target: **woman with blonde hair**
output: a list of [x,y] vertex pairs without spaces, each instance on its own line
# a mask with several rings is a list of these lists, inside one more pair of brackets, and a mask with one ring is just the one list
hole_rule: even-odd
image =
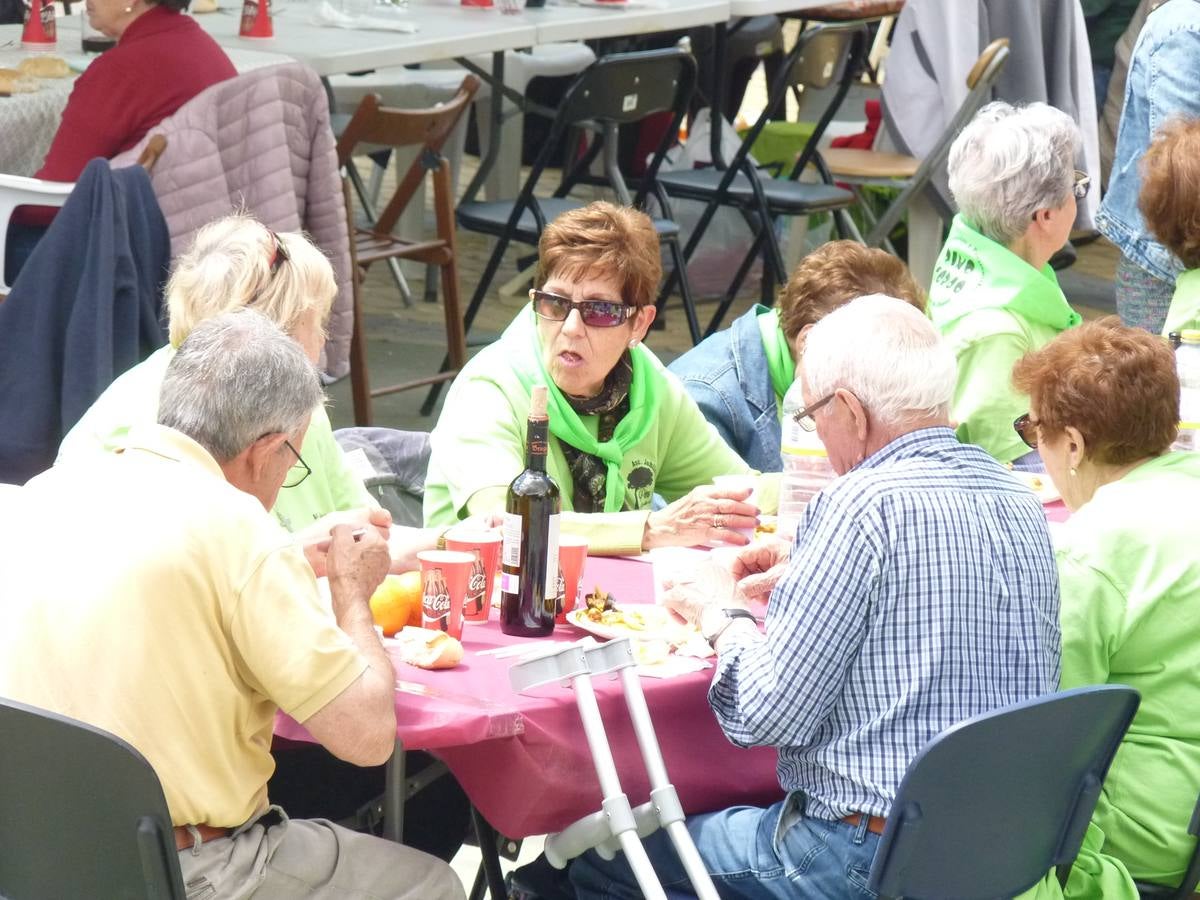
[[[67,464],[78,454],[115,449],[132,426],[155,420],[162,377],[176,349],[199,322],[239,307],[251,307],[268,317],[302,346],[315,365],[324,342],[324,324],[337,291],[331,266],[323,254],[301,234],[273,232],[248,215],[236,214],[215,221],[199,229],[189,249],[177,259],[167,285],[166,302],[169,318],[169,344],[115,380],[63,439],[56,464]],[[360,479],[349,469],[332,433],[332,425],[322,404],[314,412],[297,461],[284,484],[272,512],[287,530],[301,533],[305,544],[324,538],[333,522],[349,519],[387,529],[391,517],[374,503]],[[415,533],[413,553],[436,543],[436,536]],[[415,559],[403,558],[396,563],[400,569],[416,567]]]

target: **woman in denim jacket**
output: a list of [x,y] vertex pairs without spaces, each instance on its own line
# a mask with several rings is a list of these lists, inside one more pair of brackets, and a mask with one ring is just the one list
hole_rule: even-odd
[[1109,188],[1097,217],[1097,226],[1122,252],[1117,271],[1117,310],[1123,322],[1158,333],[1162,328],[1182,264],[1165,246],[1153,237],[1137,207],[1141,188],[1140,162],[1155,133],[1168,121],[1177,117],[1200,117],[1200,22],[1200,0],[1170,0],[1148,17],[1132,57]]
[[762,472],[782,471],[780,451],[782,399],[792,382],[807,332],[822,317],[858,297],[871,294],[884,294],[900,298],[924,311],[925,298],[903,262],[881,250],[870,249],[852,241],[830,241],[804,258],[781,292],[775,310],[759,304],[733,322],[731,328],[713,335],[669,365],[709,422],[749,466]]

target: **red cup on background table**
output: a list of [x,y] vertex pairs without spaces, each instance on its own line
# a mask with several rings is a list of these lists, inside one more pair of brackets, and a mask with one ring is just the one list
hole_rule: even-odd
[[461,0],[461,5],[465,7],[487,8],[491,8],[493,4],[492,0]]
[[469,553],[474,558],[463,608],[463,619],[468,622],[487,622],[490,614],[491,587],[495,580],[499,564],[502,536],[497,532],[460,528],[446,532],[445,541],[448,550]]
[[560,592],[558,610],[555,620],[557,624],[566,624],[566,615],[574,609],[577,603],[581,577],[588,553],[588,543],[584,538],[568,534],[559,534]]
[[463,626],[463,606],[475,558],[471,553],[448,550],[428,550],[417,553],[421,568],[422,590],[422,627],[442,631],[457,639],[461,639]]

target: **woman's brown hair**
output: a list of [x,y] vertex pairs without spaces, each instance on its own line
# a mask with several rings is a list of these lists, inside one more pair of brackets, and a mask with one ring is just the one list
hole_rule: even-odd
[[791,343],[804,327],[815,323],[834,310],[861,296],[883,294],[904,300],[924,313],[926,297],[902,261],[880,249],[868,248],[854,241],[839,240],[825,243],[807,255],[800,263],[780,293],[778,300],[781,328]]
[[583,277],[588,274],[612,277],[619,283],[623,301],[629,305],[640,307],[651,304],[655,299],[662,274],[659,240],[652,221],[644,212],[599,201],[562,214],[544,227],[538,246],[538,266],[535,282],[539,288],[552,276]]
[[1156,135],[1141,161],[1142,180],[1139,207],[1150,231],[1190,270],[1200,268],[1200,119],[1176,119],[1166,124]]
[[1057,436],[1070,426],[1079,430],[1085,442],[1088,458],[1099,463],[1122,465],[1164,453],[1176,437],[1179,419],[1179,386],[1173,353],[1166,342],[1142,329],[1123,326],[1114,316],[1067,329],[1042,348],[1025,355],[1014,367],[1013,382],[1017,389],[1030,395],[1042,433]]

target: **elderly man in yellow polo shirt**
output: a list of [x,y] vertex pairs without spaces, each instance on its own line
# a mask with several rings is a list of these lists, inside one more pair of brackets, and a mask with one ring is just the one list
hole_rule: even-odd
[[268,512],[293,465],[312,410],[323,399],[315,371],[298,345],[255,311],[241,310],[198,325],[179,349],[163,381],[157,425],[131,432],[123,449],[54,468],[6,497],[0,523],[0,694],[90,722],[126,739],[147,757],[161,780],[175,828],[180,864],[190,895],[212,898],[463,898],[463,888],[447,865],[426,854],[319,820],[290,820],[267,800],[272,724],[278,707],[297,719],[334,755],[359,765],[382,764],[394,741],[393,670],[373,627],[367,600],[390,566],[386,543],[371,528],[358,541],[348,526],[335,527],[326,560],[333,603],[321,599],[309,562]]

